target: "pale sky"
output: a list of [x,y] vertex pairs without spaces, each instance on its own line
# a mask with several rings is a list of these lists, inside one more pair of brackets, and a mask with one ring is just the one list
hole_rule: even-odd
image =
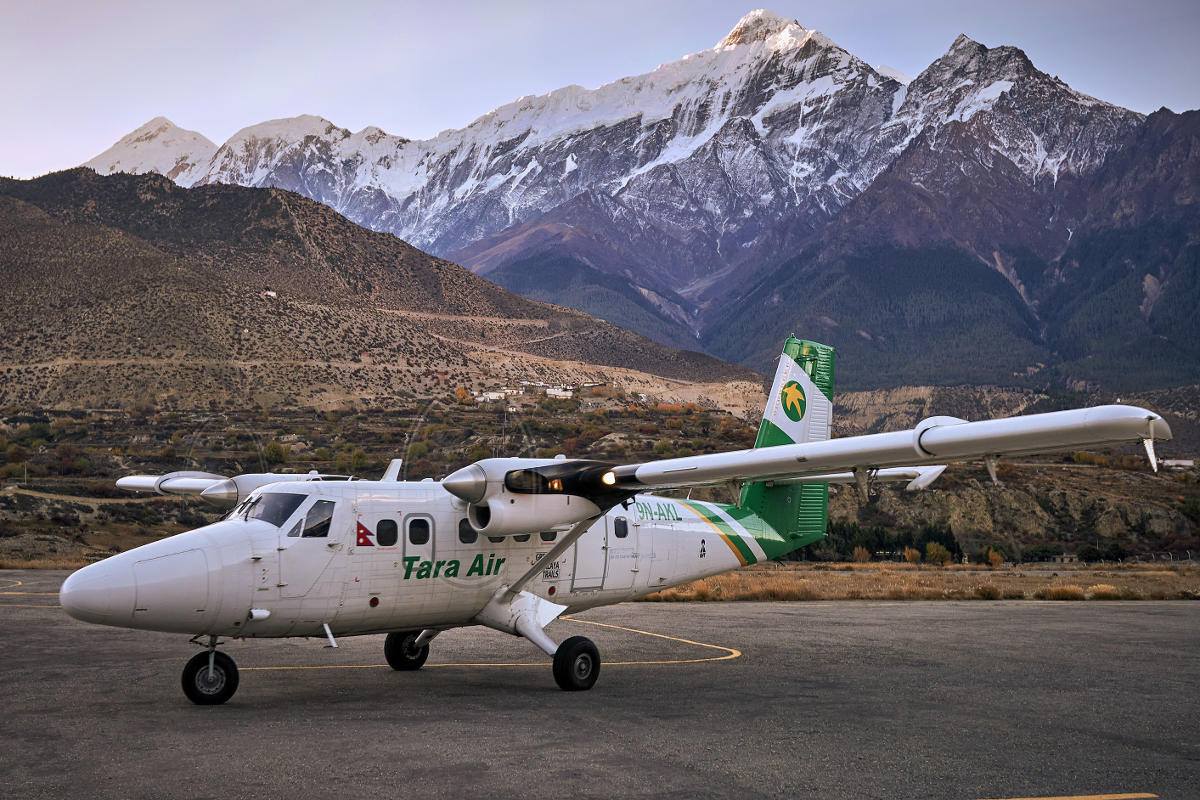
[[[577,83],[590,88],[715,45],[754,4],[719,0],[606,0],[599,2],[497,0],[343,0],[318,4],[304,0],[157,0],[0,0],[0,176],[30,177],[85,162],[158,114],[219,144],[240,128],[271,119],[312,113],[355,131],[372,124],[394,134],[423,139],[445,129],[462,127],[489,110],[523,96]],[[1200,0],[908,0],[777,0],[765,7],[819,31],[871,65],[887,64],[913,76],[946,51],[959,32],[990,46],[1009,44],[1023,48],[1037,67],[1098,98],[1148,114],[1164,105],[1176,111],[1200,108]]]

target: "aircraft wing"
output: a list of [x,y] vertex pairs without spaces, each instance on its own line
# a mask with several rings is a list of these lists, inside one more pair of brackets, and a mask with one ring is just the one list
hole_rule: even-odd
[[735,481],[754,481],[937,464],[952,460],[1019,456],[1144,442],[1154,465],[1153,442],[1171,439],[1170,428],[1160,415],[1139,407],[1111,405],[974,422],[948,417],[930,417],[909,430],[677,458],[614,467],[615,488],[630,490],[672,488]]
[[116,482],[117,487],[131,491],[152,492],[159,494],[190,495],[197,496],[219,505],[233,505],[257,488],[273,483],[316,480],[321,477],[314,472],[309,474],[275,473],[244,474],[231,477],[209,473],[189,471],[181,471],[160,475],[132,475],[119,478]]

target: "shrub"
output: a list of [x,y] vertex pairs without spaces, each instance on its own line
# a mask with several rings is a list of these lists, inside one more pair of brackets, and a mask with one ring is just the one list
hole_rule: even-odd
[[276,441],[270,441],[264,447],[263,452],[263,456],[266,462],[271,465],[283,463],[288,460],[289,452],[289,448],[285,447]]
[[1071,584],[1065,585],[1042,587],[1035,592],[1035,598],[1041,600],[1064,601],[1081,601],[1086,599],[1086,593],[1081,587]]
[[994,569],[1000,567],[1003,563],[1003,556],[997,551],[989,547],[987,551],[987,556],[986,556],[989,568]]
[[921,560],[921,555],[920,551],[912,547],[904,547],[904,557],[907,562],[911,564],[918,564]]
[[1086,589],[1089,599],[1096,600],[1117,600],[1121,598],[1121,592],[1114,586],[1106,584],[1095,584]]
[[854,548],[853,553],[853,560],[858,563],[868,563],[871,559],[871,552],[861,545]]
[[992,584],[983,584],[975,588],[975,593],[978,598],[984,600],[997,600],[1001,598],[1002,594],[1000,589],[996,586]]

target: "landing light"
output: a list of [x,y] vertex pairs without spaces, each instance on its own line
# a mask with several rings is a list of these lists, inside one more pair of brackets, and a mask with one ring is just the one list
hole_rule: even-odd
[[616,477],[612,470],[604,473],[601,479],[602,483],[606,485],[611,486],[616,483]]

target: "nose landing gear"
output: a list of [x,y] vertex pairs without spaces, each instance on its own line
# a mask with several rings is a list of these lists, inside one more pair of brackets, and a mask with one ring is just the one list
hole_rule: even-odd
[[206,651],[195,655],[187,662],[182,673],[181,682],[183,691],[190,701],[199,705],[215,705],[222,704],[229,700],[237,690],[239,680],[237,667],[233,659],[224,653],[216,650],[218,642],[217,637],[211,636]]

